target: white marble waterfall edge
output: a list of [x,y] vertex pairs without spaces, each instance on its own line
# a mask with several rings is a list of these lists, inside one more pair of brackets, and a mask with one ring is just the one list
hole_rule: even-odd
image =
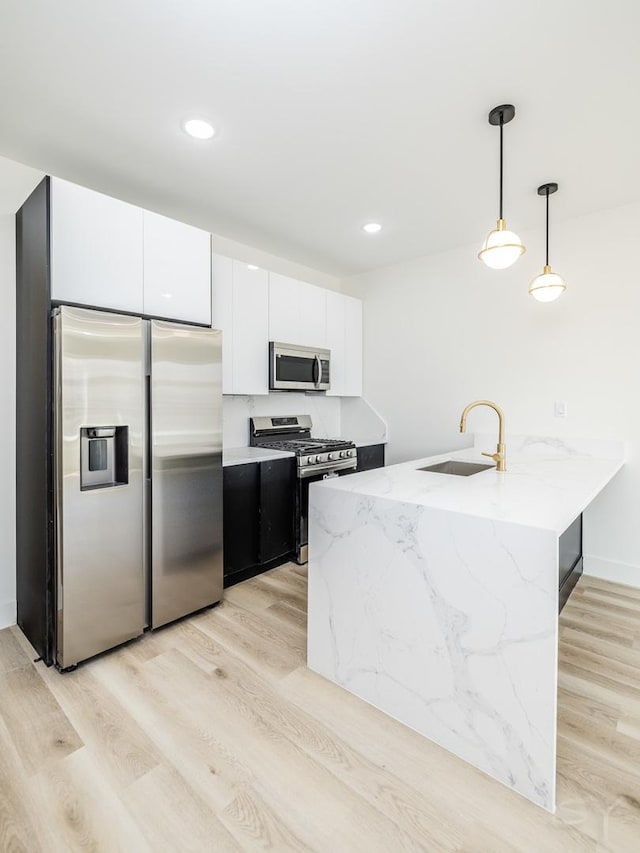
[[308,667],[349,690],[552,812],[555,802],[556,676],[557,660],[557,538],[552,532],[466,516],[431,508],[328,489],[314,489],[311,510],[309,589]]

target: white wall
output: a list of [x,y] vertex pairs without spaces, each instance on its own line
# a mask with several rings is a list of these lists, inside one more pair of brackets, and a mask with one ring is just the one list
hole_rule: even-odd
[[0,628],[14,624],[16,615],[15,560],[15,364],[15,228],[13,215],[0,215],[0,306],[0,367],[1,375],[0,386],[2,390],[0,394]]
[[[629,443],[628,464],[587,512],[585,537],[586,569],[640,586],[640,328],[640,282],[639,265],[640,203],[551,226],[551,263],[568,281],[568,290],[557,303],[540,304],[527,295],[528,280],[543,268],[543,230],[521,234],[529,251],[512,269],[491,272],[476,259],[478,245],[419,259],[343,280],[343,290],[364,299],[364,394],[389,425],[388,461],[401,461],[468,445],[471,441],[457,432],[461,409],[473,399],[490,398],[504,407],[508,433],[627,439]],[[494,413],[475,410],[467,426],[472,432],[497,430]],[[568,418],[554,418],[554,400],[567,402]]]

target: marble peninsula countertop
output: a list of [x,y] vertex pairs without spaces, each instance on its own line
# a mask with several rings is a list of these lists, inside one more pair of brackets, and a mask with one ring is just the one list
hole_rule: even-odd
[[446,453],[315,483],[312,488],[331,489],[454,512],[466,515],[550,530],[560,535],[624,465],[623,443],[599,443],[595,445],[565,444],[556,440],[514,438],[511,443],[507,439],[507,472],[497,472],[494,467],[468,477],[423,471],[418,469],[449,459],[492,464],[490,460],[481,455],[481,449],[494,452],[495,442],[483,435],[473,448]]
[[308,637],[307,660],[309,668],[363,699],[549,811],[555,811],[558,673],[559,537],[616,474],[625,461],[623,443],[506,436],[507,472],[500,473],[492,468],[467,477],[420,471],[422,467],[449,459],[490,462],[480,451],[494,451],[497,436],[476,436],[474,447],[310,484],[309,495]]

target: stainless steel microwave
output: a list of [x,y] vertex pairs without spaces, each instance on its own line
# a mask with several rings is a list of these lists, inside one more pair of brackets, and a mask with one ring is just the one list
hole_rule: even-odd
[[330,389],[330,350],[313,348],[274,342],[269,343],[269,386],[271,390],[325,391]]

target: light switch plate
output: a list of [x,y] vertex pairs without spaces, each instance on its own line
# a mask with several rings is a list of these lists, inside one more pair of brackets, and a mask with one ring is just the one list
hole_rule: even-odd
[[567,418],[567,405],[566,401],[555,401],[554,406],[554,416],[560,418]]

